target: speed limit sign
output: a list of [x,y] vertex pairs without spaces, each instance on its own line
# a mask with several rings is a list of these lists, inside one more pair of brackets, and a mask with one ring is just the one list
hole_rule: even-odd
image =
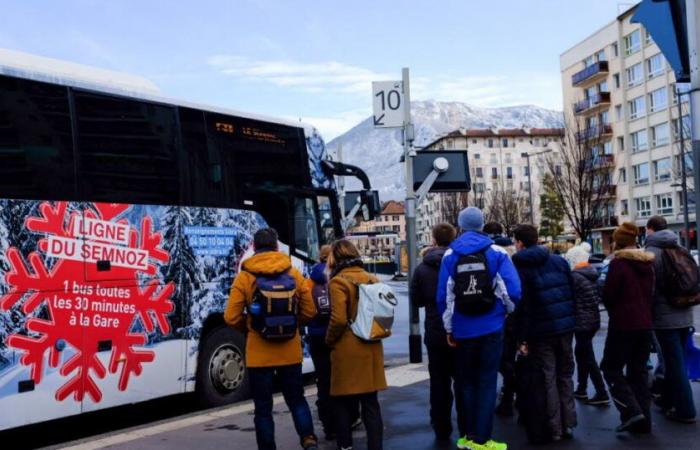
[[401,81],[381,81],[372,83],[373,103],[373,121],[375,127],[402,127],[404,124],[404,100],[403,85]]

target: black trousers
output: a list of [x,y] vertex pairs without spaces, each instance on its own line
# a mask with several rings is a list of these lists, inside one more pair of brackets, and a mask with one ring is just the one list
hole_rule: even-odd
[[[455,376],[456,372],[455,361],[455,350],[445,343],[441,345],[433,345],[427,346],[428,360],[428,367],[430,379],[430,411],[431,423],[436,434],[449,435],[452,431],[452,411],[455,388]],[[457,420],[460,436],[466,435],[466,426],[464,422],[464,416],[461,397],[457,395],[456,400]]]
[[596,358],[592,342],[597,330],[591,331],[580,331],[575,333],[575,353],[578,377],[578,388],[582,390],[586,390],[589,375],[597,394],[606,394],[606,389],[605,384],[599,367]]
[[620,413],[621,421],[623,422],[637,415],[642,414],[650,419],[651,396],[648,385],[648,372],[646,366],[650,352],[652,337],[652,332],[647,330],[635,331],[623,331],[609,330],[605,345],[604,355],[601,366],[605,378],[616,406]]
[[333,397],[334,401],[336,420],[336,425],[337,445],[339,449],[343,449],[352,448],[353,443],[351,426],[355,419],[358,403],[361,407],[361,414],[367,437],[367,450],[381,450],[383,447],[383,422],[380,407],[377,396],[377,392],[370,393]]
[[502,395],[502,402],[512,402],[516,391],[515,362],[518,349],[518,343],[516,338],[514,332],[506,328],[504,336],[504,346],[500,364],[499,371],[503,378]]
[[316,406],[320,422],[321,421],[325,435],[330,435],[335,434],[335,421],[333,417],[332,402],[330,395],[331,365],[330,356],[330,349],[325,343],[325,336],[308,336],[310,355],[314,365],[317,382],[317,397]]

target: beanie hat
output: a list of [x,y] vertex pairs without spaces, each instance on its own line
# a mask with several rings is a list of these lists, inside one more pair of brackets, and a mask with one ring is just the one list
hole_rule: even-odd
[[590,256],[589,252],[586,251],[586,247],[582,245],[577,246],[573,247],[566,252],[565,258],[569,264],[572,270],[579,266],[583,263],[588,263]]
[[639,232],[638,227],[634,224],[630,222],[623,222],[613,233],[613,240],[614,240],[616,249],[621,249],[627,247],[634,246]]
[[483,214],[481,210],[475,207],[468,207],[460,211],[458,218],[458,223],[460,228],[464,231],[482,231],[484,226],[484,221]]
[[579,244],[579,248],[580,246],[585,252],[590,254],[592,252],[592,248],[590,243],[584,241]]

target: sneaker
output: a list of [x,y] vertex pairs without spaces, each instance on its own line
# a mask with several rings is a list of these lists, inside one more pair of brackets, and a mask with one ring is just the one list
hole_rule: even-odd
[[596,395],[589,399],[587,399],[583,402],[589,405],[600,406],[609,406],[610,402],[610,399],[607,393],[596,393]]
[[489,440],[485,445],[487,449],[492,450],[507,450],[507,444],[498,442],[493,440]]
[[359,428],[362,424],[362,419],[363,418],[359,417],[352,423],[351,428],[351,430],[355,430]]
[[696,423],[696,419],[694,418],[683,418],[679,416],[677,414],[675,409],[671,409],[667,411],[664,414],[667,419],[680,423],[687,424],[692,424]]
[[564,439],[568,440],[573,439],[574,435],[573,434],[573,429],[570,427],[566,427],[561,435],[562,439]]
[[465,437],[461,437],[457,440],[456,445],[458,449],[467,450],[473,450],[474,449],[473,445],[477,445],[475,443],[470,440],[468,440],[466,436]]
[[628,419],[622,423],[616,428],[615,432],[621,433],[626,431],[630,431],[636,427],[641,426],[641,423],[647,421],[646,417],[642,414],[638,414]]
[[311,435],[306,437],[302,440],[302,448],[305,450],[318,450],[318,445],[317,440],[315,436]]
[[497,442],[493,440],[490,440],[483,444],[479,444],[473,441],[466,440],[466,438],[460,438],[457,443],[457,449],[482,450],[507,450],[507,444]]
[[580,387],[575,390],[573,394],[574,398],[582,400],[587,400],[588,398],[587,389]]

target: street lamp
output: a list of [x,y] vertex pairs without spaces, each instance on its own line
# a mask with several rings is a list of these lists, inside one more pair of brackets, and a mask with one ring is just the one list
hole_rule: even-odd
[[686,249],[690,250],[689,221],[688,200],[687,177],[685,142],[684,138],[682,105],[680,89],[676,88],[676,92],[678,109],[678,121],[677,121],[680,139],[681,159],[681,169],[682,173],[680,187],[682,188],[683,208],[683,213],[685,233],[685,245]]
[[527,159],[528,175],[528,189],[529,193],[530,215],[530,222],[534,227],[534,205],[531,178],[532,180],[532,173],[530,163],[530,156],[537,156],[548,153],[552,152],[552,149],[549,149],[542,151],[531,154],[524,152],[520,156]]

